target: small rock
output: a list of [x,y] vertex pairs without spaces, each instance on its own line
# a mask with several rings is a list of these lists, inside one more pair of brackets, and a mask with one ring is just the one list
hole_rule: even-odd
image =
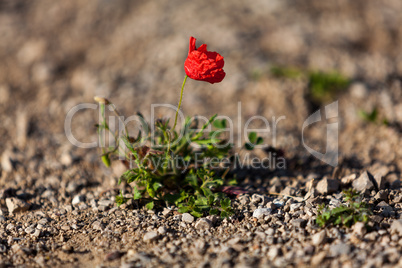
[[158,235],[156,232],[152,231],[148,232],[143,236],[144,243],[145,242],[152,241],[157,239]]
[[30,226],[24,229],[25,233],[30,234],[34,233],[35,232],[35,228],[34,228]]
[[385,187],[385,179],[380,173],[374,175],[374,180],[376,183],[377,188],[380,190],[384,189]]
[[36,229],[34,233],[32,235],[35,237],[40,237],[41,235],[41,231],[38,229]]
[[120,258],[125,254],[117,250],[115,251],[113,251],[109,253],[105,256],[105,261],[112,261]]
[[292,223],[293,227],[298,228],[304,228],[306,225],[307,221],[304,219],[299,218],[297,219],[292,220]]
[[268,201],[268,199],[263,195],[257,194],[253,194],[251,198],[251,202],[256,204],[264,206]]
[[324,194],[329,194],[337,192],[339,187],[339,181],[335,179],[330,179],[326,177],[323,178],[323,179],[319,181],[316,187],[316,189],[319,193]]
[[312,236],[312,241],[313,245],[317,246],[321,244],[325,241],[326,237],[326,232],[327,231],[323,230],[317,233]]
[[164,208],[162,212],[162,215],[166,217],[167,216],[172,212],[172,210],[168,208]]
[[85,196],[83,195],[78,195],[74,196],[74,197],[72,201],[72,204],[73,206],[79,204],[81,202],[85,201]]
[[95,221],[94,223],[93,221],[92,228],[95,230],[103,231],[105,228],[105,227],[101,222],[97,221]]
[[258,218],[260,218],[264,216],[271,215],[272,211],[272,209],[268,208],[260,208],[256,209],[253,213],[253,217]]
[[364,223],[362,222],[356,222],[353,227],[353,232],[357,235],[361,237],[365,235],[367,231]]
[[381,216],[386,217],[392,216],[391,215],[393,211],[393,208],[388,204],[384,201],[382,201],[378,204],[377,205],[377,209],[378,207],[381,211]]
[[17,198],[12,197],[10,198],[6,198],[6,203],[9,213],[12,214],[20,212],[23,212],[28,210],[30,206],[29,204],[22,200]]
[[8,151],[6,151],[2,154],[1,159],[1,168],[6,172],[11,172],[13,169],[13,164],[10,156],[10,152]]
[[203,239],[199,239],[194,242],[195,249],[198,250],[196,251],[202,255],[205,253],[206,248],[206,244],[204,240]]
[[282,252],[281,253],[281,248],[277,247],[270,247],[269,251],[268,251],[267,255],[270,260],[274,260],[276,257],[280,256]]
[[183,213],[182,216],[182,221],[188,223],[192,223],[194,220],[194,218],[191,214],[187,213]]
[[402,235],[402,219],[397,219],[399,220],[394,220],[392,223],[390,228],[391,232],[398,233],[400,235]]
[[299,209],[303,204],[301,203],[292,203],[294,204],[290,204],[290,212],[293,212]]
[[208,229],[212,227],[212,222],[209,220],[205,218],[202,218],[198,220],[195,225],[195,228],[200,230],[201,229]]
[[73,159],[70,153],[69,152],[65,152],[61,155],[60,159],[60,163],[64,165],[65,166],[69,166],[73,163]]
[[351,183],[356,179],[357,175],[353,173],[351,174],[350,174],[346,176],[341,179],[341,184],[343,185],[347,185]]
[[378,191],[376,195],[373,197],[377,200],[389,201],[388,200],[388,191],[384,190],[379,190],[381,191]]
[[209,215],[205,218],[207,219],[213,224],[211,225],[215,225],[218,219],[219,218],[215,215]]
[[160,226],[157,231],[160,235],[162,235],[166,234],[167,230],[166,227],[162,226]]
[[73,247],[70,245],[65,244],[65,245],[62,246],[62,251],[66,252],[67,253],[72,253],[73,251]]
[[336,257],[340,255],[348,255],[351,251],[351,247],[349,244],[343,243],[338,243],[340,244],[335,244],[330,246],[329,250],[332,257]]
[[365,193],[373,189],[374,189],[374,185],[371,179],[372,177],[372,176],[369,172],[365,171],[357,179],[353,181],[352,185],[355,190],[362,193]]
[[322,251],[319,253],[314,255],[311,260],[311,266],[314,267],[319,267],[323,262],[327,255],[327,252],[323,251]]
[[100,200],[99,202],[98,200],[98,205],[108,207],[108,206],[112,206],[114,203],[114,201],[110,200]]

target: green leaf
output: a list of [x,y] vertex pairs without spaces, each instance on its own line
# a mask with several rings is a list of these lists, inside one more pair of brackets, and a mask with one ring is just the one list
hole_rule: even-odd
[[177,201],[180,200],[181,196],[180,194],[166,194],[163,198],[164,200],[170,204],[176,204]]
[[154,182],[152,186],[153,189],[156,193],[162,186],[162,184],[158,182]]
[[152,210],[154,207],[154,202],[152,201],[148,203],[144,206],[149,210]]
[[208,206],[208,200],[207,198],[202,196],[198,196],[196,202],[195,200],[195,205],[198,206]]
[[191,211],[193,212],[190,212],[190,214],[197,218],[199,218],[203,216],[203,213],[195,211]]
[[138,199],[142,198],[142,194],[141,193],[135,185],[133,188],[134,195],[133,193],[133,198],[134,200],[138,200]]
[[261,145],[263,142],[264,141],[262,137],[258,137],[256,143],[256,145]]
[[226,127],[226,120],[224,119],[220,120],[214,120],[212,124],[213,124],[214,127],[221,129],[225,129]]
[[248,136],[249,142],[253,144],[255,144],[257,139],[257,133],[255,132],[250,132]]
[[230,216],[230,213],[226,211],[221,211],[221,215],[219,215],[223,218],[226,218]]
[[252,150],[254,149],[254,146],[249,143],[246,143],[245,146],[246,149],[251,151]]
[[103,163],[106,167],[110,167],[110,162],[109,155],[107,154],[103,155],[102,155],[101,159]]
[[178,209],[179,214],[180,213],[185,213],[189,211],[191,209],[189,207],[185,206],[184,206]]
[[226,209],[230,208],[231,204],[231,200],[228,198],[224,198],[226,199],[221,200],[221,208],[224,210],[228,210]]
[[219,210],[214,208],[215,209],[210,209],[209,214],[212,215],[218,215],[219,214]]

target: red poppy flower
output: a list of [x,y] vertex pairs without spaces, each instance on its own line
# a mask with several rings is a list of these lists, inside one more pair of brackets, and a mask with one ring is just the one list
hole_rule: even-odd
[[189,51],[187,59],[185,60],[184,67],[186,73],[191,79],[205,81],[211,83],[211,84],[221,82],[224,78],[226,74],[223,70],[224,63],[224,59],[221,55],[216,52],[207,51],[207,45],[205,44],[201,45],[197,50],[196,45],[196,40],[194,37],[190,37]]

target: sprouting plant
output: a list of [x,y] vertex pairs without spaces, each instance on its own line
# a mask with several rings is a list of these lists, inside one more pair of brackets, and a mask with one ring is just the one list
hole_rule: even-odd
[[[130,135],[122,118],[116,108],[109,100],[99,97],[94,98],[100,104],[101,120],[97,126],[101,145],[106,140],[104,132],[108,132],[113,141],[113,146],[102,147],[102,162],[109,168],[111,160],[118,158],[126,163],[129,168],[120,178],[119,183],[123,181],[133,186],[133,199],[144,204],[147,209],[152,209],[156,206],[165,204],[176,205],[181,213],[188,212],[197,218],[206,215],[219,215],[226,218],[232,214],[231,201],[220,189],[225,185],[233,184],[234,179],[226,177],[234,159],[233,152],[233,144],[224,139],[227,124],[225,119],[220,119],[215,115],[205,122],[198,118],[186,118],[180,130],[176,130],[177,120],[186,81],[188,77],[195,80],[205,81],[211,84],[221,82],[225,76],[223,69],[224,59],[219,53],[207,51],[206,45],[202,45],[197,49],[195,45],[196,39],[191,36],[189,53],[184,65],[186,74],[181,90],[179,103],[172,127],[169,119],[159,119],[149,125],[140,113],[137,114],[141,127],[137,135]],[[109,109],[120,119],[119,126],[125,127],[114,132],[115,127],[108,124],[106,120],[106,113]],[[249,142],[245,145],[246,149],[251,150],[257,145],[262,143],[262,138],[258,137],[256,133],[252,132],[249,135]],[[116,201],[119,206],[129,199],[121,194],[116,197]]]
[[388,126],[390,124],[388,120],[385,118],[382,120],[379,119],[379,113],[377,108],[375,106],[370,113],[363,110],[359,110],[358,114],[363,120],[370,123],[374,123],[376,124],[380,122],[384,125]]
[[309,83],[309,90],[312,100],[318,102],[322,103],[323,102],[332,100],[335,94],[345,89],[350,83],[349,79],[337,72],[320,72],[314,71],[309,73],[308,77]]
[[318,104],[333,100],[334,96],[338,93],[347,88],[350,82],[348,78],[339,73],[335,71],[330,72],[314,71],[303,71],[296,68],[290,67],[285,67],[275,66],[271,68],[270,73],[277,77],[293,79],[301,77],[308,81],[308,96],[312,102]]
[[324,227],[331,224],[336,225],[342,225],[347,227],[351,226],[357,222],[367,223],[369,219],[369,215],[371,215],[371,211],[366,203],[361,201],[361,196],[355,191],[351,189],[343,192],[344,196],[344,200],[348,203],[343,204],[338,207],[331,209],[324,205],[321,205],[318,210],[318,215],[316,219],[317,224],[321,227]]
[[303,74],[304,73],[296,68],[290,67],[272,66],[274,67],[271,67],[270,71],[274,76],[284,78],[297,78],[302,76]]

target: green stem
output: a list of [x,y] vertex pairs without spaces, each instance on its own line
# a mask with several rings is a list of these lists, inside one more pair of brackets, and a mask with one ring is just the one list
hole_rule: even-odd
[[183,82],[180,95],[180,98],[177,110],[175,115],[175,119],[174,124],[172,130],[174,130],[176,126],[177,122],[178,113],[180,109],[183,95],[184,87],[185,84],[188,77],[187,75],[186,75]]

